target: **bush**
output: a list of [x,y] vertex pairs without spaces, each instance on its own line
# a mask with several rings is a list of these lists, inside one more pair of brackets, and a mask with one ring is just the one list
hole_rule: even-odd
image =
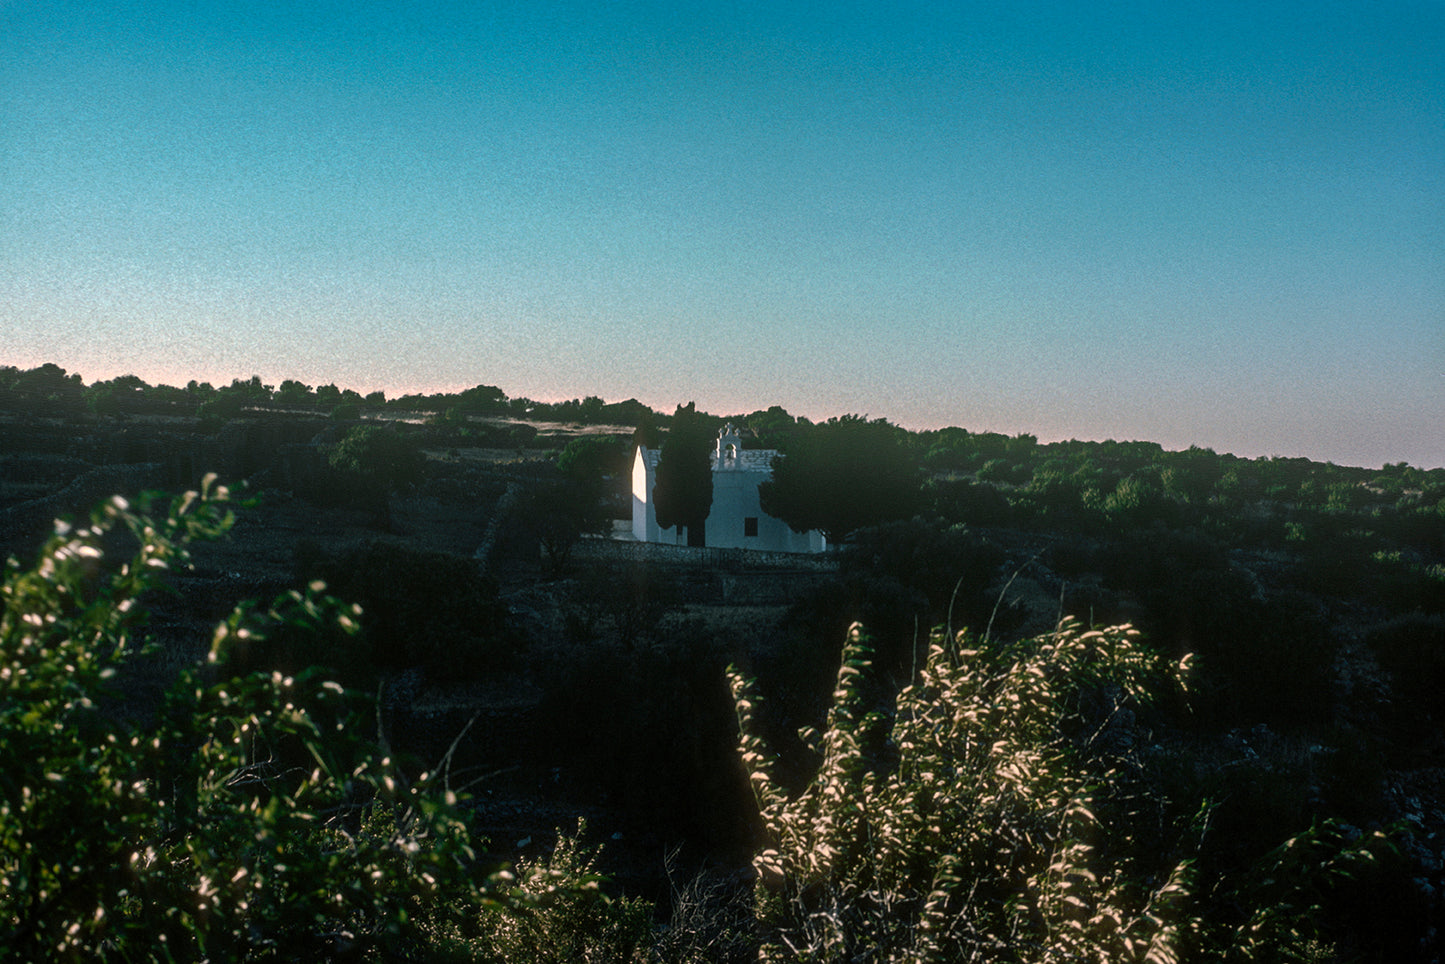
[[557,651],[550,665],[538,667],[544,694],[537,718],[547,757],[561,763],[566,780],[588,796],[621,808],[650,833],[699,842],[713,850],[745,854],[751,842],[747,793],[736,781],[730,700],[721,676],[727,660],[718,641],[696,622],[668,619],[668,631],[650,645],[633,647],[599,643]]
[[[780,620],[778,638],[755,655],[758,676],[775,696],[763,718],[770,728],[780,723],[788,730],[821,724],[830,701],[842,644],[850,624],[858,621],[871,627],[879,677],[889,679],[896,689],[922,662],[926,653],[929,600],[890,576],[864,573],[825,578],[803,592]],[[787,732],[777,736],[791,743]]]
[[946,527],[938,522],[916,519],[889,523],[857,532],[852,543],[841,551],[840,570],[844,575],[891,579],[926,598],[928,608],[920,614],[925,627],[943,622],[952,614],[956,626],[983,622],[995,601],[988,589],[1005,557],[1003,551],[962,526]]
[[993,485],[986,482],[975,482],[965,479],[952,480],[932,480],[925,489],[935,511],[949,522],[977,526],[1004,526],[1011,521],[1011,506],[1007,498]]
[[[733,675],[746,765],[771,844],[756,857],[758,915],[777,951],[787,945],[809,960],[886,960],[901,954],[930,959],[1028,959],[1007,949],[1040,946],[1079,952],[1091,942],[1102,950],[1120,950],[1134,941],[1175,940],[1171,930],[1143,919],[1143,903],[1097,872],[1093,848],[1081,841],[1100,834],[1106,805],[1126,810],[1092,789],[1104,756],[1080,741],[1099,712],[1092,704],[1102,697],[1119,707],[1144,695],[1157,668],[1130,632],[1062,633],[1008,650],[934,637],[920,680],[900,693],[891,726],[886,709],[862,698],[872,662],[872,644],[856,625],[850,635],[825,732],[810,735],[820,757],[818,773],[790,800],[772,778],[772,755],[752,734],[753,698],[745,681]],[[1186,867],[1179,866],[1155,896],[1166,905],[1183,893]],[[1069,927],[1081,911],[1094,917],[1086,933]]]
[[237,394],[227,391],[205,400],[198,405],[196,413],[201,425],[202,430],[213,433],[219,430],[221,426],[239,416],[244,406],[244,400]]
[[418,482],[424,473],[427,457],[415,439],[388,425],[361,425],[351,429],[327,454],[328,462],[339,474],[339,489],[349,495],[352,501],[371,509],[384,529],[390,527],[390,494]]
[[[599,848],[589,848],[580,843],[587,827],[581,820],[574,835],[560,837],[549,855],[520,862],[516,875],[529,892],[551,896],[506,916],[486,911],[471,920],[442,930],[436,943],[453,958],[481,964],[569,964],[576,961],[639,962],[650,961],[648,950],[654,937],[652,904],[638,898],[609,900],[596,889]],[[579,880],[595,885],[582,891],[575,887]]]
[[[422,939],[416,920],[517,902],[507,879],[480,866],[452,794],[431,777],[406,784],[388,759],[377,759],[350,734],[356,702],[342,687],[315,673],[232,675],[231,654],[283,628],[355,630],[357,612],[324,595],[319,585],[283,595],[270,607],[240,606],[217,627],[208,664],[185,672],[148,723],[124,723],[112,701],[144,626],[147,600],[170,570],[187,564],[189,542],[223,533],[231,523],[226,491],[208,477],[201,490],[179,497],[160,518],[112,498],[82,527],[61,523],[30,569],[10,559],[4,571],[0,653],[0,946],[21,960],[199,960],[316,959],[348,952],[390,953]],[[148,716],[128,705],[127,718]]]
[[482,574],[474,560],[449,554],[419,551],[379,539],[352,546],[329,555],[307,542],[298,547],[295,564],[298,579],[324,581],[338,594],[360,605],[365,615],[360,635],[346,652],[335,648],[310,651],[334,670],[363,674],[351,678],[360,684],[370,670],[396,671],[419,666],[434,680],[470,679],[508,665],[523,648],[520,636],[512,628],[494,582]]
[[1299,834],[1236,879],[1201,881],[1195,861],[1209,809],[1167,804],[1152,788],[1143,720],[1165,680],[1185,668],[1162,666],[1128,626],[1085,632],[1068,621],[1055,632],[1009,646],[935,634],[923,673],[888,706],[868,697],[873,647],[859,626],[851,629],[825,730],[807,734],[817,751],[818,769],[802,790],[789,795],[774,777],[775,756],[756,732],[757,695],[736,670],[730,673],[741,734],[740,750],[769,840],[756,856],[755,912],[764,935],[764,957],[819,961],[1176,961],[1182,958],[1289,960],[1313,948],[1329,948],[1323,909],[1333,887],[1388,849],[1383,834],[1358,836],[1327,825]]
[[558,578],[566,571],[573,550],[584,535],[603,535],[611,525],[601,485],[567,478],[552,480],[539,480],[530,487],[521,503],[524,526],[538,541],[547,561],[547,571],[554,578]]
[[1393,677],[1393,700],[1383,708],[1386,715],[1395,756],[1400,762],[1438,757],[1441,747],[1439,696],[1445,684],[1445,616],[1412,614],[1396,618],[1371,629],[1364,639],[1381,664]]
[[1339,645],[1316,602],[1306,596],[1282,592],[1265,601],[1250,596],[1248,583],[1236,573],[1203,573],[1180,589],[1178,645],[1191,645],[1197,652],[1199,677],[1197,711],[1203,719],[1221,726],[1261,723],[1288,728],[1317,727],[1328,722],[1337,710],[1336,661]]
[[624,566],[592,565],[582,572],[563,603],[569,634],[575,641],[588,641],[596,638],[606,628],[610,628],[616,640],[625,648],[634,648],[641,640],[658,638],[665,618],[681,607],[681,592],[676,580],[666,569],[656,565],[635,562]]

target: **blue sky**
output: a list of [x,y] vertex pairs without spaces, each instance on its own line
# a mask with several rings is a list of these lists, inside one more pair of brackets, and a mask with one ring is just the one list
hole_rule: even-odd
[[832,3],[83,3],[0,0],[0,364],[55,362],[92,380],[132,372],[152,382],[300,379],[392,394],[493,384],[531,398],[635,397],[662,409],[690,399],[718,414],[778,405],[814,418],[859,411],[917,428],[948,425],[1059,438],[1133,438],[1254,455],[1301,455],[1348,464],[1445,463],[1445,2]]

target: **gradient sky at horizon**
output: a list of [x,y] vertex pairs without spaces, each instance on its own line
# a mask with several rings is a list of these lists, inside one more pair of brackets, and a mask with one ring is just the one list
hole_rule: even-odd
[[780,405],[812,419],[858,411],[920,429],[946,425],[1055,438],[1142,439],[1246,455],[1299,455],[1346,464],[1445,466],[1445,1],[1405,2],[793,3],[511,3],[51,2],[0,0],[0,365],[57,363],[91,381],[131,372],[153,382],[297,379],[393,394],[492,385],[537,399],[634,397],[663,410],[690,399],[717,415]]

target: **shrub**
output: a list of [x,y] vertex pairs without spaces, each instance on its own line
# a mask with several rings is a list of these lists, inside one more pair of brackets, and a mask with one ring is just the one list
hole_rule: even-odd
[[981,526],[1006,526],[1011,521],[1011,507],[1007,498],[993,485],[986,482],[975,482],[965,479],[951,480],[933,480],[924,488],[935,511],[949,522]]
[[595,639],[605,627],[610,627],[617,641],[627,648],[634,648],[641,640],[658,638],[664,619],[681,607],[681,592],[676,580],[665,568],[651,564],[634,562],[623,567],[592,565],[583,571],[563,603],[569,633],[577,642]]
[[722,676],[727,660],[720,642],[694,621],[667,619],[667,631],[643,646],[610,645],[604,642],[556,651],[549,663],[536,667],[544,694],[537,716],[537,732],[548,758],[560,764],[567,784],[621,809],[651,833],[699,842],[716,850],[745,856],[751,842],[748,791],[736,782],[731,704]]
[[852,543],[841,550],[840,571],[846,576],[854,575],[892,579],[927,598],[924,626],[942,623],[952,611],[958,625],[985,618],[994,600],[988,588],[1004,558],[1003,551],[962,526],[947,527],[932,521],[917,519],[898,521],[857,532]]
[[244,400],[238,395],[232,392],[224,392],[202,401],[197,408],[196,414],[200,422],[202,430],[213,433],[219,430],[221,426],[239,416],[244,406]]
[[548,573],[556,579],[566,571],[573,550],[584,535],[602,535],[611,526],[600,483],[590,483],[569,478],[538,481],[530,487],[521,505],[525,527],[538,541],[546,556]]
[[1411,614],[1396,618],[1372,628],[1365,637],[1366,643],[1392,677],[1392,700],[1383,708],[1395,760],[1428,759],[1439,754],[1441,746],[1439,695],[1445,683],[1445,616]]
[[[327,555],[310,542],[297,547],[296,572],[301,580],[321,579],[340,595],[361,605],[365,615],[360,635],[347,652],[336,647],[308,649],[317,660],[337,671],[400,670],[419,666],[433,679],[469,679],[504,666],[521,650],[521,639],[511,626],[494,582],[481,573],[473,559],[448,554],[420,551],[377,538]],[[365,675],[352,677],[359,684]]]
[[217,627],[208,664],[184,673],[146,724],[123,723],[112,698],[143,631],[147,599],[171,569],[186,565],[191,541],[224,533],[231,523],[226,490],[208,477],[200,490],[175,499],[165,514],[154,518],[116,497],[94,512],[85,527],[60,523],[31,568],[10,559],[5,568],[0,623],[0,938],[5,951],[23,960],[198,960],[313,959],[348,952],[396,950],[418,940],[417,914],[441,915],[516,902],[507,877],[489,874],[478,862],[451,793],[431,777],[406,784],[388,759],[377,759],[350,734],[355,701],[342,687],[315,673],[231,675],[230,655],[281,628],[355,630],[357,612],[324,595],[320,585],[282,595],[269,609],[243,604]]
[[389,528],[391,522],[389,495],[420,480],[424,472],[427,458],[416,440],[389,425],[361,425],[351,429],[327,454],[328,462],[339,474],[339,487],[347,492],[355,502],[370,508],[383,528]]
[[[878,678],[890,677],[896,690],[923,661],[926,654],[929,601],[925,596],[888,575],[858,573],[825,578],[803,591],[780,619],[777,636],[754,655],[758,676],[774,697],[763,720],[771,730],[778,723],[791,730],[803,725],[820,725],[830,703],[840,652],[850,624],[857,622],[869,625]],[[784,740],[792,742],[786,734],[777,734]]]
[[1190,645],[1197,652],[1199,677],[1197,710],[1201,719],[1221,726],[1260,723],[1286,728],[1317,727],[1328,722],[1338,709],[1336,658],[1340,648],[1316,601],[1297,593],[1279,592],[1266,601],[1252,597],[1247,579],[1235,572],[1200,573],[1180,587],[1175,607],[1178,645]]
[[[525,890],[542,898],[505,916],[486,911],[467,921],[440,929],[435,950],[445,949],[451,958],[484,964],[566,964],[579,961],[603,961],[624,964],[654,960],[648,952],[654,935],[652,904],[638,898],[606,899],[595,886],[599,878],[595,868],[601,848],[588,848],[581,841],[587,827],[580,819],[576,834],[560,836],[549,855],[519,862],[517,876]],[[574,885],[580,880],[593,885],[583,890]]]
[[[808,960],[885,960],[899,953],[928,958],[1008,960],[1023,957],[1007,949],[1035,945],[1079,953],[1091,942],[1103,952],[1176,939],[1171,927],[1143,919],[1144,902],[1098,870],[1095,848],[1083,841],[1100,835],[1103,800],[1092,784],[1101,771],[1088,766],[1085,719],[1099,715],[1092,702],[1109,700],[1116,714],[1130,697],[1143,697],[1157,668],[1128,630],[1084,634],[1069,630],[1009,650],[934,637],[920,680],[900,692],[891,727],[886,713],[860,700],[872,661],[871,642],[856,625],[850,634],[825,732],[811,735],[821,759],[817,775],[790,800],[771,778],[771,753],[751,734],[752,697],[744,680],[732,677],[743,735],[742,748],[770,841],[756,859],[758,914],[777,952],[788,946]],[[1154,896],[1167,905],[1185,891],[1187,865],[1180,864]]]
[[1127,625],[1089,633],[1067,621],[1055,632],[1009,646],[935,634],[925,669],[890,707],[867,698],[873,648],[859,625],[851,629],[825,731],[808,734],[818,754],[818,771],[800,791],[789,796],[774,777],[775,756],[755,732],[756,694],[737,672],[730,673],[741,733],[740,750],[769,840],[756,857],[755,911],[764,936],[764,956],[817,961],[1176,961],[1183,957],[1279,960],[1323,943],[1320,909],[1331,886],[1386,849],[1382,835],[1352,836],[1327,826],[1297,835],[1237,881],[1197,880],[1195,856],[1209,807],[1196,819],[1151,794],[1140,720],[1168,677],[1179,678],[1186,664],[1164,667]]

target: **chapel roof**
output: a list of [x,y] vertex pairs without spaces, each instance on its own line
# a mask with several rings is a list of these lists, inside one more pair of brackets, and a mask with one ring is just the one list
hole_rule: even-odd
[[[746,471],[770,472],[773,457],[778,454],[777,450],[767,449],[763,450],[742,450],[737,455],[737,468]],[[660,458],[660,448],[655,449],[639,447],[648,469],[655,469]],[[713,451],[709,453],[710,463],[715,472],[718,468],[717,452]]]

